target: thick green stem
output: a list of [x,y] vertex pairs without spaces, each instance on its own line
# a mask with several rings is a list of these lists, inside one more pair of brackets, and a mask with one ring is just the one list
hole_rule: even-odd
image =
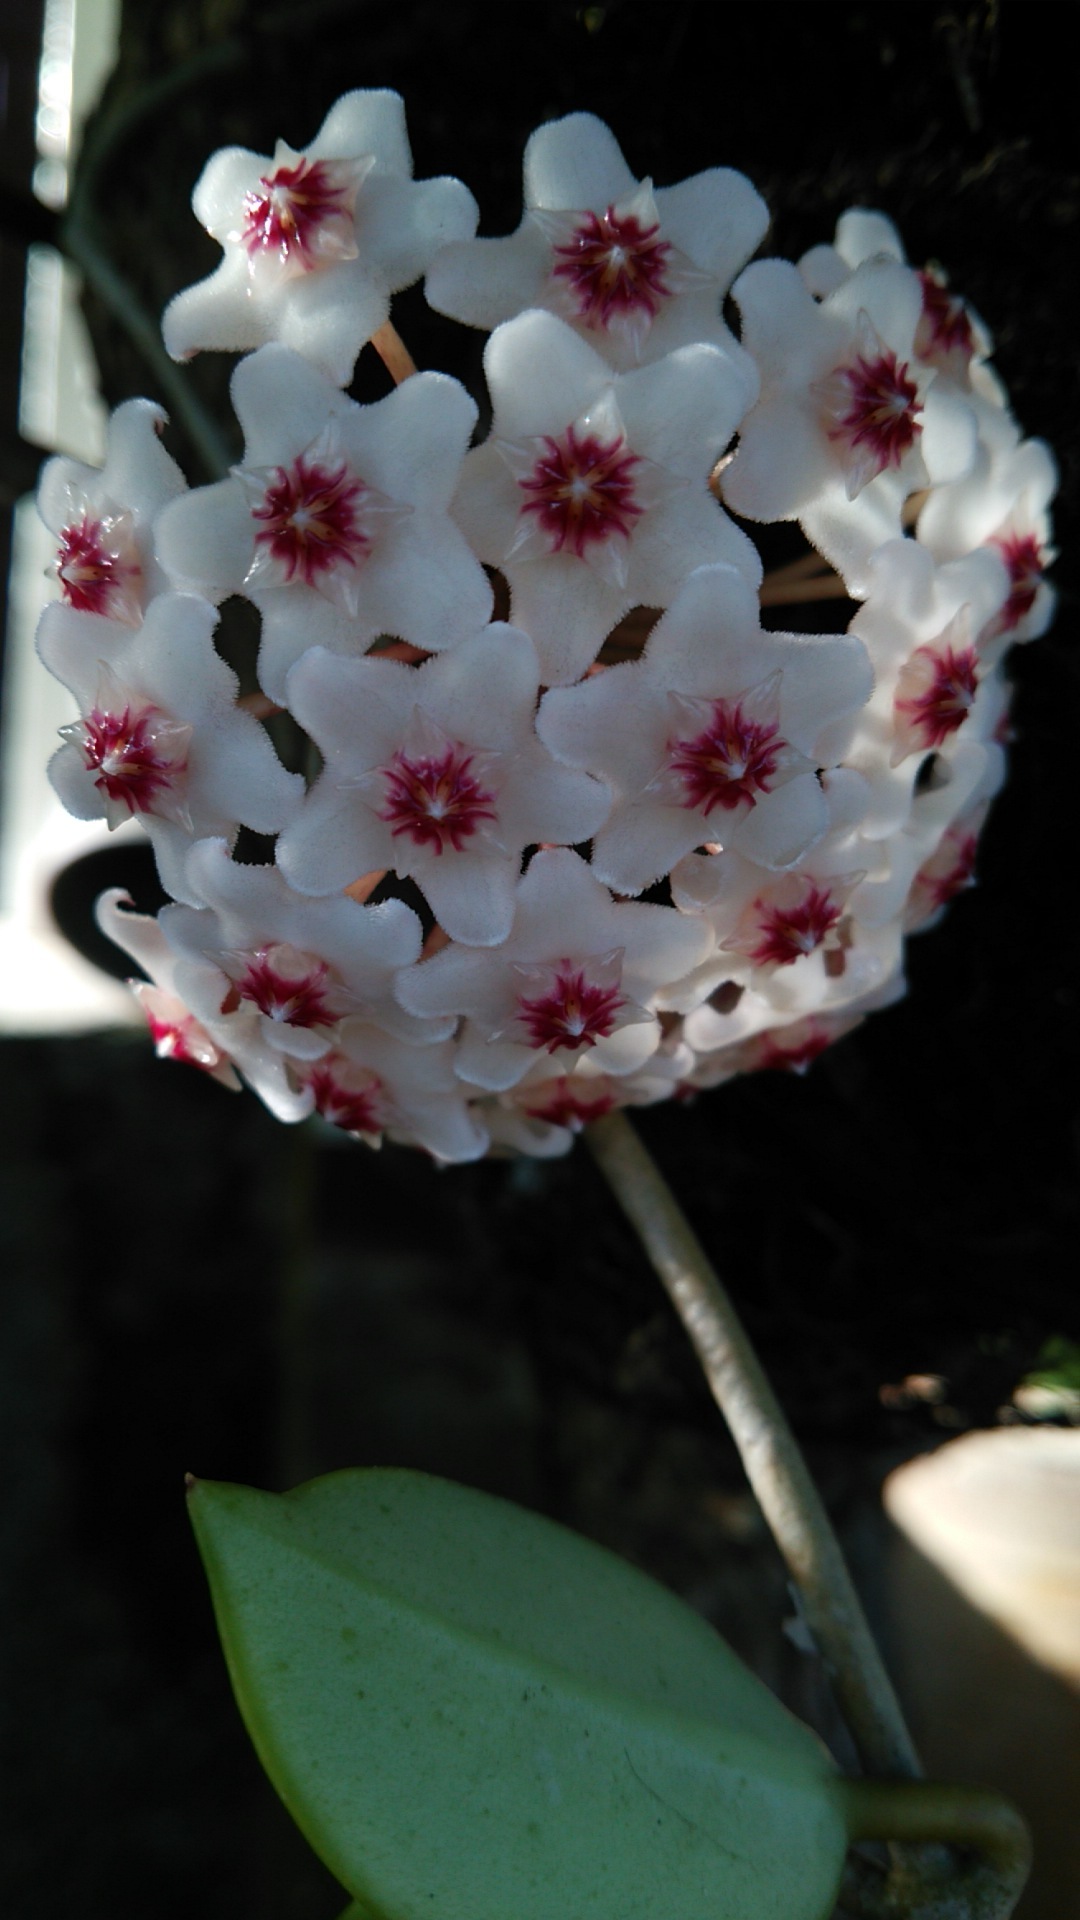
[[[995,1793],[966,1787],[919,1782],[859,1781],[843,1781],[841,1791],[851,1841],[876,1840],[908,1843],[897,1851],[891,1873],[875,1887],[864,1879],[855,1912],[869,1920],[891,1920],[892,1916],[912,1916],[912,1920],[1008,1920],[1027,1880],[1031,1858],[1030,1834],[1021,1816]],[[942,1844],[969,1857],[952,1860],[952,1872],[942,1873],[937,1851]],[[927,1860],[927,1846],[935,1849]]]

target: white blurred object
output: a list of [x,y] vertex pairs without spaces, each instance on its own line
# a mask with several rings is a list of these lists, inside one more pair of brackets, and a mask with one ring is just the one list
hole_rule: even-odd
[[[127,991],[80,957],[56,929],[49,902],[52,885],[64,867],[109,843],[103,824],[76,821],[61,807],[44,771],[57,742],[57,728],[73,718],[71,697],[41,669],[33,650],[34,631],[43,596],[43,576],[53,556],[53,540],[38,520],[31,501],[23,501],[15,513],[3,695],[2,808],[0,835],[0,1032],[72,1031],[140,1017]],[[36,246],[28,253],[20,417],[20,430],[30,441],[96,463],[103,455],[106,411],[98,393],[92,353],[78,303],[78,278],[55,250]],[[41,155],[34,188],[50,206],[63,205],[79,131],[116,56],[119,0],[48,0],[39,80],[38,147]],[[125,839],[143,838],[134,822],[119,831]]]
[[1020,1426],[969,1434],[907,1464],[888,1479],[884,1491],[887,1512],[912,1542],[977,1607],[1003,1627],[1035,1659],[1080,1685],[1080,1431]]

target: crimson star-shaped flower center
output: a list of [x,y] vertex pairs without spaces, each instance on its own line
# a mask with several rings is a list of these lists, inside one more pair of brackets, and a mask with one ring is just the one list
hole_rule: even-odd
[[620,433],[610,439],[572,424],[560,438],[543,436],[543,451],[529,474],[517,483],[525,497],[522,514],[534,516],[552,552],[567,551],[583,559],[590,547],[614,538],[627,540],[644,509],[635,496],[635,470],[640,463]]
[[387,822],[394,837],[407,836],[418,846],[441,856],[448,848],[459,853],[487,824],[497,821],[496,793],[485,784],[486,775],[479,755],[460,743],[448,741],[431,751],[410,752],[402,748],[380,772],[383,792],[382,803],[376,809],[379,818]]
[[978,842],[978,830],[947,832],[938,850],[917,872],[913,888],[928,913],[944,906],[957,894],[972,884],[975,870]]
[[761,895],[753,902],[750,912],[752,927],[743,949],[755,964],[773,966],[788,965],[811,953],[825,941],[839,923],[844,903],[836,899],[829,886],[802,876],[793,888],[784,888],[787,898],[777,901]]
[[787,746],[775,725],[747,713],[739,700],[716,699],[704,729],[694,737],[668,741],[668,772],[680,782],[683,792],[681,804],[709,815],[716,809],[729,812],[754,802],[759,793],[768,792]]
[[673,290],[666,275],[672,247],[660,237],[659,222],[644,223],[638,216],[609,206],[602,215],[592,211],[583,212],[569,237],[555,245],[553,275],[571,294],[578,319],[589,328],[606,329],[615,319],[639,314],[651,323]]
[[175,815],[181,806],[180,787],[188,768],[187,752],[192,730],[150,703],[137,705],[125,700],[124,706],[106,707],[95,705],[85,719],[60,729],[61,735],[80,749],[85,767],[96,775],[93,784],[103,796],[110,826],[133,814]]
[[885,471],[898,468],[922,432],[917,386],[909,375],[907,363],[901,363],[876,330],[864,309],[858,315],[855,346],[851,356],[810,388],[821,405],[821,419],[828,438],[836,446],[845,466],[848,497],[854,499],[866,484]]
[[313,1064],[303,1078],[314,1094],[315,1110],[328,1122],[348,1133],[377,1139],[387,1123],[382,1085],[377,1075],[366,1069],[357,1068],[332,1055]]
[[978,684],[978,663],[975,647],[946,645],[919,648],[900,674],[895,708],[908,750],[937,748],[961,726],[975,698]]
[[950,292],[943,280],[932,271],[922,271],[918,276],[922,291],[922,310],[915,337],[915,353],[926,362],[941,366],[957,360],[966,367],[977,349],[974,332],[965,303]]
[[545,1084],[523,1100],[524,1111],[531,1117],[576,1132],[613,1109],[615,1102],[607,1081],[600,1079],[580,1084],[564,1074]]
[[259,180],[258,186],[244,196],[241,241],[250,257],[274,255],[281,264],[308,272],[323,262],[328,237],[332,231],[339,242],[334,250],[340,258],[358,251],[348,238],[352,230],[351,209],[356,187],[352,175],[324,160],[310,161],[300,155],[294,165],[280,165]]
[[847,402],[827,436],[853,450],[859,449],[871,456],[875,473],[899,466],[921,431],[918,420],[917,389],[906,367],[888,347],[872,358],[858,353],[852,363],[834,370],[847,389]]
[[369,552],[373,542],[365,524],[364,503],[368,490],[343,461],[326,462],[302,453],[287,467],[279,467],[263,492],[261,504],[252,508],[252,518],[261,525],[256,535],[256,549],[262,549],[283,573],[286,584],[297,580],[316,587],[323,576],[340,567],[356,568]]
[[615,1031],[620,1022],[618,1016],[627,1003],[618,983],[621,966],[607,963],[589,969],[587,965],[564,958],[548,969],[521,969],[531,975],[546,974],[543,990],[535,995],[521,994],[517,1003],[517,1020],[529,1045],[552,1052],[564,1048],[577,1051],[592,1046]]
[[318,956],[298,950],[287,943],[273,943],[245,955],[231,956],[232,985],[222,1004],[222,1013],[235,1012],[242,1001],[251,1002],[267,1019],[298,1028],[332,1027],[343,1008],[336,1004],[335,984],[329,964]]
[[1031,611],[1043,578],[1046,560],[1043,548],[1035,535],[1014,532],[996,535],[990,542],[1000,553],[1007,569],[1010,585],[1009,595],[999,618],[1000,629],[1004,632],[1011,631],[1021,623]]
[[65,601],[76,610],[105,616],[132,624],[138,624],[142,571],[126,515],[95,517],[86,512],[61,530],[54,568]]

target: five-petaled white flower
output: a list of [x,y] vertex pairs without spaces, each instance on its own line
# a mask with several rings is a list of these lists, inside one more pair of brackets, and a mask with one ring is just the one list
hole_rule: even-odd
[[478,209],[461,182],[448,178],[414,182],[401,98],[390,91],[354,91],[339,98],[309,146],[299,153],[280,142],[272,159],[238,148],[221,149],[208,163],[193,193],[195,215],[224,249],[224,259],[211,277],[175,296],[162,323],[166,346],[175,359],[185,359],[201,349],[247,350],[276,339],[293,348],[339,386],[347,385],[360,349],[388,319],[391,294],[418,279],[440,248],[474,233]]

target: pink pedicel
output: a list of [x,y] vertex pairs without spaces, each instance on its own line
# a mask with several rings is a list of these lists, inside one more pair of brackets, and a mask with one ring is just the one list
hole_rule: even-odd
[[416,845],[440,857],[447,849],[460,852],[479,834],[491,840],[490,824],[497,820],[496,793],[485,784],[485,769],[496,756],[476,753],[461,744],[448,741],[436,751],[411,753],[402,748],[385,768],[379,770],[383,797],[376,814],[390,826],[393,837],[408,836]]
[[184,820],[188,817],[181,786],[188,769],[188,751],[193,728],[174,720],[152,704],[136,705],[121,694],[106,705],[96,705],[86,718],[58,729],[62,737],[80,750],[86,769],[94,773],[94,785],[104,799],[106,818],[111,829],[135,813]]
[[812,389],[823,403],[827,437],[844,453],[849,497],[854,498],[871,479],[884,472],[898,467],[921,435],[917,387],[908,374],[908,368],[882,340],[864,313],[859,315],[858,346],[852,359],[841,365]]
[[565,958],[548,967],[523,967],[514,969],[531,983],[542,984],[542,991],[534,995],[523,994],[518,997],[515,1031],[507,1037],[521,1036],[531,1046],[553,1052],[561,1048],[578,1051],[610,1036],[625,1020],[619,1017],[628,1004],[620,989],[622,951],[582,964]]
[[331,1055],[309,1067],[302,1078],[312,1092],[316,1111],[329,1123],[346,1132],[376,1142],[387,1123],[382,1084],[378,1077],[367,1069],[357,1067],[338,1055]]
[[[284,270],[308,272],[332,261],[358,257],[352,215],[358,184],[370,166],[309,160],[300,155],[292,155],[293,164],[279,164],[244,196],[241,240],[253,265],[259,259],[274,259]],[[289,150],[279,148],[276,160]]]
[[722,943],[725,948],[742,951],[755,965],[777,967],[793,964],[827,942],[839,926],[849,885],[836,889],[805,876],[788,876],[770,893],[759,895],[750,906],[734,939]]
[[938,748],[963,724],[976,696],[979,674],[978,661],[974,645],[955,646],[940,642],[918,648],[899,675],[895,705],[897,741],[894,763],[912,752]]
[[601,1079],[585,1082],[577,1082],[565,1074],[547,1083],[522,1101],[524,1110],[530,1117],[577,1133],[590,1123],[614,1109],[615,1100],[607,1082]]
[[919,272],[923,303],[914,343],[915,353],[923,361],[947,371],[957,370],[964,375],[976,350],[975,335],[965,303],[950,292],[945,282],[931,270]]
[[1035,534],[1010,533],[997,534],[988,542],[1000,553],[1008,572],[1010,587],[1008,598],[996,622],[997,630],[1003,633],[1013,631],[1031,612],[1043,579],[1047,556]]
[[668,739],[668,766],[651,787],[659,796],[703,813],[744,811],[755,803],[758,794],[769,792],[781,767],[793,757],[775,722],[779,674],[748,694],[709,702],[673,696],[685,720],[698,723],[702,729],[691,737]]
[[644,221],[631,211],[620,212],[613,204],[602,214],[588,211],[581,214],[569,237],[553,245],[553,277],[563,285],[569,295],[577,319],[582,325],[601,330],[632,317],[651,323],[674,290],[668,276],[672,247],[659,237],[659,223]]
[[517,481],[526,498],[521,514],[534,516],[551,552],[567,552],[584,559],[590,548],[616,538],[626,542],[644,509],[635,496],[635,472],[640,458],[628,450],[622,434],[607,438],[574,424],[558,439],[544,435],[543,452],[528,476]]
[[357,569],[371,549],[372,540],[365,524],[364,505],[368,490],[343,461],[323,462],[309,452],[298,456],[289,467],[278,467],[264,490],[260,504],[252,508],[252,519],[260,524],[256,537],[256,560],[247,579],[257,585],[267,560],[286,585],[298,581],[317,590],[327,575],[341,568]]
[[141,623],[142,570],[133,534],[130,514],[98,516],[85,513],[61,529],[54,568],[65,602],[75,610],[103,616],[134,627]]
[[222,1004],[222,1013],[235,1012],[243,1001],[251,1002],[261,1014],[275,1022],[303,1029],[329,1027],[354,1005],[351,999],[336,988],[329,964],[317,956],[297,949],[287,943],[275,943],[249,953],[225,956],[225,963],[233,983]]

